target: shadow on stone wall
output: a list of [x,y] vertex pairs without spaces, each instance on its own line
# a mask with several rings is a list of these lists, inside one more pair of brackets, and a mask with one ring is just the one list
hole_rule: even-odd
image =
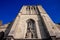
[[10,22],[10,24],[8,24],[8,26],[5,31],[4,33],[4,37],[3,40],[6,40],[8,37],[8,35],[11,29],[14,22]]
[[7,37],[10,31],[13,24],[13,22],[11,22],[6,29],[4,35],[4,37]]
[[38,22],[40,29],[41,37],[44,38],[42,37],[46,36],[48,40],[52,40],[48,31],[45,24],[43,19],[40,14],[40,12],[38,8],[39,7],[36,7],[39,14],[38,16],[38,20],[39,18]]
[[1,33],[0,31],[0,40],[3,40],[4,34],[3,30]]

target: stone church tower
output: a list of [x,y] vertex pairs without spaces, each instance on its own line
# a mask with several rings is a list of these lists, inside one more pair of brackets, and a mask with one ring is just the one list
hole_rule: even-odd
[[20,39],[24,40],[23,39],[29,40],[27,39],[34,39],[32,40],[37,39],[35,40],[42,39],[55,40],[59,38],[60,38],[59,34],[60,36],[60,31],[59,30],[56,26],[54,22],[53,24],[53,22],[45,11],[42,7],[41,5],[31,5],[33,6],[29,5],[24,5],[21,9],[16,18],[13,22],[8,25],[10,26],[5,29],[5,34],[4,38],[6,38],[12,40],[16,39],[16,40]]

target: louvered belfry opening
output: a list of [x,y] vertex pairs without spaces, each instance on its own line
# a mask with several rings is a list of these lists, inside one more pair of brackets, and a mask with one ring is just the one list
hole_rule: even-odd
[[31,15],[39,14],[37,12],[36,6],[27,6],[26,9],[26,14]]

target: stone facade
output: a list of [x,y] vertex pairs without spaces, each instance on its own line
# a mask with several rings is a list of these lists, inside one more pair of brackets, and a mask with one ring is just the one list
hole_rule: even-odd
[[0,19],[0,27],[2,25],[2,21]]
[[[53,21],[50,18],[44,9],[44,10],[41,5],[25,5],[21,9],[17,16],[13,22],[7,24],[4,26],[5,28],[0,29],[0,31],[4,31],[4,38],[6,38],[7,40],[18,40],[18,39],[24,40],[25,39],[25,40],[32,39],[32,40],[40,40],[40,39],[42,40],[42,39],[48,39],[48,40],[60,40],[60,36],[59,36],[60,35],[60,30],[57,27],[55,23],[53,23]],[[2,26],[1,26],[2,27]],[[6,27],[5,27],[6,26]]]

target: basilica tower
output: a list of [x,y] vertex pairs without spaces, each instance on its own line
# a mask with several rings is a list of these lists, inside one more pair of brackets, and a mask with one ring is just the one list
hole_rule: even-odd
[[[59,33],[60,33],[58,29],[57,29],[55,25],[48,15],[42,7],[41,5],[24,5],[21,9],[13,23],[11,27],[11,29],[8,35],[9,36],[13,36],[15,40],[16,39],[51,39],[55,40],[55,37],[58,37]],[[57,35],[56,36],[56,34],[57,34]]]

